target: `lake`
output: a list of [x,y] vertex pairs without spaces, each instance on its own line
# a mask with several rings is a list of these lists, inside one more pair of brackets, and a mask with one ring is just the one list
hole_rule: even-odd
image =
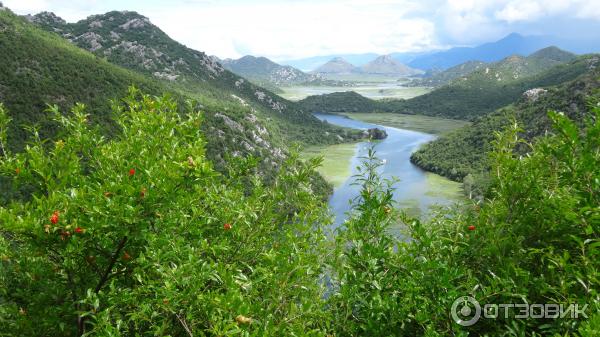
[[386,139],[374,142],[367,141],[356,144],[354,154],[350,160],[350,175],[337,186],[329,200],[329,205],[336,218],[334,225],[336,227],[343,223],[351,207],[350,201],[359,196],[360,186],[354,185],[355,180],[353,176],[358,172],[357,168],[361,162],[360,157],[367,155],[369,147],[373,146],[379,158],[385,161],[379,172],[383,178],[390,178],[395,177],[400,180],[394,184],[394,198],[398,207],[403,208],[412,216],[424,216],[436,205],[450,205],[463,199],[461,184],[449,180],[440,176],[424,171],[410,162],[410,155],[421,145],[436,139],[435,135],[363,122],[343,116],[326,114],[315,114],[316,117],[329,123],[340,126],[358,129],[380,128],[385,130],[388,135]]

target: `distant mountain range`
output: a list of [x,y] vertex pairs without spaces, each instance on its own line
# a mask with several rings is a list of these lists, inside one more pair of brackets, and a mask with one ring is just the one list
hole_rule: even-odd
[[[495,62],[514,54],[528,55],[537,50],[553,45],[578,54],[600,52],[600,41],[593,41],[573,38],[567,39],[550,36],[524,36],[517,33],[512,33],[497,41],[483,44],[473,47],[457,47],[443,50],[420,52],[394,53],[390,54],[393,59],[415,69],[442,71],[469,61]],[[306,71],[316,70],[322,64],[336,57],[340,57],[359,67],[373,60],[378,55],[371,53],[364,54],[351,54],[320,56],[281,62],[283,64],[292,65]]]
[[416,86],[441,86],[455,80],[467,80],[467,74],[475,73],[490,80],[503,81],[505,82],[536,74],[553,66],[562,63],[568,62],[576,58],[575,54],[560,49],[556,47],[547,47],[536,52],[526,57],[518,55],[512,55],[500,61],[492,63],[488,63],[480,61],[468,61],[464,63],[450,68],[444,71],[439,71],[423,78],[412,81],[409,85]]
[[411,76],[423,73],[423,70],[414,69],[403,64],[398,61],[394,60],[390,55],[385,55],[379,57],[372,61],[362,66],[360,69],[361,72],[367,74],[395,75],[404,76]]
[[389,55],[384,55],[376,58],[360,67],[357,67],[341,57],[336,57],[314,70],[312,73],[321,75],[334,74],[340,75],[347,74],[363,74],[382,75],[405,76],[411,76],[423,73],[421,70],[411,68],[395,60]]
[[513,33],[496,42],[488,43],[475,47],[464,47],[452,48],[448,50],[422,56],[415,59],[408,63],[412,67],[423,69],[446,69],[468,61],[473,61],[494,62],[515,54],[524,55],[528,55],[535,51],[553,44],[552,38],[545,36],[523,36],[519,34]]
[[595,67],[596,62],[587,57],[581,56],[577,57],[573,54],[550,46],[525,57],[521,56],[510,56],[498,62],[487,64],[468,74],[458,78],[426,94],[406,100],[392,100],[380,101],[370,100],[352,92],[307,97],[298,103],[308,111],[333,112],[394,112],[427,115],[458,119],[473,120],[505,105],[512,103],[521,96],[524,91],[534,88],[555,85],[575,78],[588,71],[589,67]]

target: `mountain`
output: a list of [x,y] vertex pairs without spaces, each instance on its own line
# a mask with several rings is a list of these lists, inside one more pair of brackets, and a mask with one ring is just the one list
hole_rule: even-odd
[[523,36],[517,33],[513,33],[495,42],[483,44],[476,47],[458,47],[424,56],[418,57],[407,64],[411,67],[425,70],[436,68],[445,69],[470,61],[476,60],[486,62],[495,62],[514,54],[527,55],[535,51],[553,44],[552,38],[545,36]]
[[[118,100],[127,95],[128,87],[134,85],[144,92],[153,95],[169,94],[183,105],[187,100],[203,111],[204,118],[201,126],[207,137],[207,154],[217,169],[226,171],[228,156],[253,156],[260,159],[259,170],[266,176],[270,176],[287,153],[287,144],[297,141],[303,143],[340,142],[339,136],[344,139],[356,137],[354,133],[328,125],[299,110],[294,103],[283,100],[274,100],[268,91],[251,84],[226,70],[214,68],[216,74],[211,72],[202,58],[189,65],[192,75],[176,74],[177,68],[170,68],[178,78],[173,80],[154,75],[159,63],[149,56],[154,54],[148,45],[137,44],[137,50],[153,62],[153,66],[144,73],[121,67],[78,47],[56,34],[44,31],[6,10],[0,12],[0,99],[13,121],[8,131],[8,145],[12,150],[19,151],[32,139],[30,128],[36,125],[40,138],[48,141],[57,139],[57,124],[49,113],[45,112],[47,104],[57,104],[62,111],[68,111],[76,101],[86,104],[90,122],[98,126],[108,137],[116,132],[109,100]],[[65,25],[62,21],[47,13],[36,18],[52,19],[43,22],[49,30],[55,31],[48,23]],[[123,16],[121,21],[117,20],[114,12],[105,19],[119,26],[136,18]],[[147,38],[141,32],[137,35],[137,42]],[[166,64],[170,56],[163,54],[160,60]],[[124,61],[128,58],[121,54],[119,58],[111,54],[114,59]],[[102,16],[96,16],[91,22],[103,22]],[[117,45],[129,45],[129,41],[122,40]],[[193,81],[195,76],[205,76],[203,80]],[[63,33],[71,27],[63,26],[59,32]],[[183,50],[191,54],[200,56],[199,52]],[[73,41],[82,41],[72,34]],[[106,39],[99,34],[97,39]]]
[[335,57],[319,67],[315,69],[312,73],[317,74],[347,74],[359,72],[360,68],[355,67],[355,66],[344,59],[340,57]]
[[[261,87],[256,85],[229,71],[205,53],[188,48],[172,39],[145,17],[135,12],[123,11],[114,11],[103,14],[91,16],[76,23],[65,23],[50,13],[41,13],[27,19],[45,29],[60,34],[76,45],[112,63],[152,77],[194,98],[198,98],[205,104],[219,104],[223,101],[234,102],[264,120],[269,119],[269,124],[279,136],[287,141],[299,141],[303,143],[325,142],[329,139],[335,142],[338,131],[333,130],[327,131],[333,127],[324,124],[310,114],[300,110],[296,104],[286,100]],[[325,132],[329,132],[327,137],[321,137]]]
[[486,69],[485,74],[489,80],[497,80],[501,81],[508,78],[518,79],[520,77],[530,76],[550,68],[555,65],[571,61],[575,59],[576,55],[553,46],[537,51],[526,58],[518,55],[514,55],[496,63],[487,63],[480,61],[469,61],[440,72],[436,72],[429,76],[412,81],[409,85],[414,86],[440,86],[451,82],[456,79],[467,80],[467,76],[479,70]]
[[309,74],[305,73],[300,70],[290,66],[282,66],[264,57],[256,57],[248,55],[236,60],[228,59],[219,61],[225,68],[238,75],[248,79],[260,85],[265,84],[269,86],[285,86],[303,84],[323,84],[327,82],[319,74]]
[[395,60],[389,55],[384,55],[378,57],[374,60],[364,65],[360,68],[361,72],[367,74],[393,75],[402,76],[411,76],[423,73],[423,71],[411,68]]
[[555,85],[575,78],[588,70],[589,58],[585,56],[579,57],[569,62],[564,61],[572,59],[574,55],[564,52],[559,52],[554,48],[542,50],[527,57],[517,56],[511,56],[457,79],[426,94],[403,101],[394,101],[386,103],[395,106],[387,109],[394,109],[398,112],[439,116],[450,118],[471,120],[515,101],[525,91],[532,88]]
[[486,66],[488,63],[480,61],[468,61],[466,62],[443,71],[430,70],[424,74],[423,78],[415,79],[405,85],[410,86],[420,86],[437,87],[448,83],[458,78],[464,77],[475,71],[479,70]]
[[326,63],[330,60],[334,58],[342,58],[355,65],[360,66],[367,63],[377,57],[378,55],[374,53],[365,53],[363,54],[340,54],[332,55],[316,56],[305,58],[289,60],[283,60],[278,62],[279,64],[292,66],[306,72],[312,72],[320,66]]
[[439,138],[431,143],[425,145],[412,155],[411,161],[424,169],[437,173],[461,182],[466,175],[480,176],[489,170],[488,152],[492,150],[492,142],[495,138],[495,132],[503,130],[516,120],[524,130],[521,135],[526,141],[532,141],[538,137],[543,136],[552,129],[547,114],[548,110],[554,110],[562,112],[570,118],[582,124],[586,117],[593,117],[588,114],[589,97],[597,93],[600,88],[600,56],[594,56],[586,60],[590,63],[584,73],[573,80],[551,87],[529,89],[514,103],[493,112],[478,119],[471,125]]

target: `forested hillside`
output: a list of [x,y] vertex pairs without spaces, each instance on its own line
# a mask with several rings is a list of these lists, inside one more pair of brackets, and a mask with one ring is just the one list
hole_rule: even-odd
[[[553,110],[560,111],[581,126],[587,118],[593,117],[590,111],[590,104],[598,103],[588,99],[600,90],[600,72],[597,68],[593,68],[583,75],[574,80],[558,86],[534,89],[525,92],[517,102],[478,119],[470,126],[464,127],[425,145],[411,156],[411,161],[416,164],[430,171],[435,172],[455,180],[460,181],[469,174],[476,177],[486,174],[490,168],[489,153],[493,149],[492,142],[495,138],[495,134],[515,123],[521,125],[523,129],[520,135],[525,140],[531,143],[537,137],[543,136],[551,131],[551,122],[547,116],[547,110]],[[522,147],[521,153],[526,152],[526,147]]]
[[545,49],[526,58],[518,57],[510,57],[493,65],[474,72],[462,79],[458,79],[429,93],[404,101],[390,102],[391,108],[398,112],[420,114],[470,120],[486,114],[515,101],[527,90],[538,87],[543,87],[555,85],[574,79],[588,70],[596,66],[598,62],[598,56],[582,56],[571,62],[564,63],[568,57],[561,56],[557,58],[557,53],[552,49]]
[[272,128],[278,136],[284,137],[283,141],[298,141],[311,144],[339,142],[338,134],[344,138],[346,133],[336,128],[324,125],[310,114],[299,109],[295,103],[286,100],[232,73],[206,54],[189,48],[172,39],[145,17],[135,12],[114,11],[103,14],[91,16],[76,23],[68,24],[53,14],[45,12],[26,18],[30,21],[49,31],[56,32],[77,45],[114,64],[140,72],[161,80],[165,85],[205,104],[220,105],[224,102],[229,102],[258,116],[260,120],[270,119],[267,127]]
[[408,86],[423,86],[436,87],[444,85],[458,78],[466,76],[475,71],[485,68],[488,64],[488,63],[480,61],[468,61],[442,71],[440,70],[433,70],[423,75],[423,78],[418,78],[413,80],[406,84]]
[[[101,127],[109,135],[115,132],[115,125],[111,120],[109,99],[118,99],[126,94],[128,86],[133,85],[149,93],[158,94],[169,92],[180,102],[190,99],[203,108],[205,115],[204,131],[208,134],[207,152],[218,167],[224,167],[226,156],[253,155],[260,157],[266,169],[283,158],[291,141],[306,143],[334,143],[340,141],[337,135],[349,139],[358,135],[325,124],[285,103],[270,101],[268,94],[246,101],[234,88],[223,88],[224,83],[185,80],[189,86],[142,74],[116,66],[73,45],[55,34],[42,31],[7,11],[1,11],[0,24],[4,33],[0,36],[0,73],[0,101],[4,103],[14,121],[8,133],[8,147],[15,150],[23,149],[31,134],[27,130],[33,126],[38,127],[41,138],[54,139],[56,134],[56,125],[45,111],[46,104],[56,104],[65,110],[78,101],[89,106],[90,120]],[[224,70],[222,74],[226,78],[236,79],[244,89],[261,90],[254,86]]]

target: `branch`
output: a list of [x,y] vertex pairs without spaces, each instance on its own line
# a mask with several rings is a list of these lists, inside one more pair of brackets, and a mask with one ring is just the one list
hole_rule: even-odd
[[119,256],[120,252],[124,246],[128,239],[125,235],[121,240],[118,245],[111,258],[111,260],[108,266],[98,284],[95,289],[95,293],[98,293],[104,285],[108,279],[111,272]]

